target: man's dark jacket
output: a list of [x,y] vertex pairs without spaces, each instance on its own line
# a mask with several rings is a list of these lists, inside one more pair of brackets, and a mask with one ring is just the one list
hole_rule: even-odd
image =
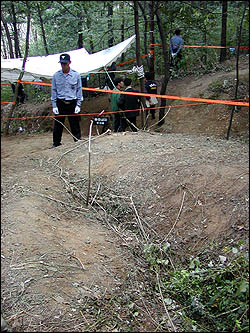
[[[135,110],[140,108],[140,96],[129,95],[121,94],[118,102],[118,106],[123,110]],[[139,110],[135,111],[133,111],[127,112],[125,114],[126,118],[128,118],[135,117],[139,115]],[[131,92],[139,92],[139,91],[132,88],[129,88],[124,91]]]

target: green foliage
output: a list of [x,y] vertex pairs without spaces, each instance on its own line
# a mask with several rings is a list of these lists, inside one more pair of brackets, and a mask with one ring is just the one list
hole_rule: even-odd
[[41,86],[41,88],[34,86],[36,85],[31,85],[27,84],[24,88],[26,94],[27,94],[29,102],[35,104],[44,102],[49,100],[51,95],[51,87],[45,86]]
[[[32,25],[31,30],[29,56],[45,55],[45,49],[41,29],[41,25],[37,5],[40,9],[44,26],[47,45],[50,54],[62,52],[78,48],[79,36],[82,35],[83,45],[90,53],[99,51],[108,47],[108,41],[112,36],[116,45],[122,38],[122,25],[124,19],[124,40],[135,33],[134,26],[134,17],[133,2],[109,1],[29,1],[31,8]],[[197,2],[175,1],[161,2],[156,2],[159,6],[159,11],[168,42],[177,27],[181,29],[185,45],[220,45],[221,31],[221,2],[217,1]],[[210,70],[219,61],[220,49],[195,49],[183,48],[184,57],[182,67],[185,71],[189,71],[198,64],[206,70]],[[232,46],[237,45],[239,24],[242,14],[244,1],[238,1],[237,5],[230,1],[228,7],[227,44]],[[26,15],[27,6],[25,1],[16,1],[14,5],[18,22],[19,36],[22,53],[24,52]],[[147,31],[145,31],[145,22],[140,9],[139,12],[139,19],[141,54],[149,52],[149,20],[147,24]],[[13,29],[13,20],[10,1],[2,1],[1,9],[11,32]],[[248,45],[249,41],[248,27],[249,21],[249,8],[247,8],[245,19],[243,23],[242,44]],[[164,65],[161,50],[156,48],[155,67],[157,74],[162,74]],[[135,57],[135,44],[124,53],[127,60]],[[161,42],[157,24],[155,19],[154,39],[156,44]],[[146,18],[149,19],[148,2],[141,2],[139,8],[144,8]],[[111,19],[108,15],[108,8],[111,4],[113,8],[113,14]],[[7,46],[5,30],[3,30],[3,38]],[[147,61],[143,58],[142,63],[147,67]],[[109,22],[112,22],[112,32],[109,27]],[[142,38],[146,38],[146,49]]]
[[216,264],[211,261],[207,264],[200,262],[199,258],[191,258],[189,266],[180,270],[174,271],[169,274],[165,273],[166,278],[163,283],[165,288],[165,293],[170,297],[175,298],[183,308],[182,314],[185,319],[189,329],[195,326],[197,331],[219,331],[223,332],[233,331],[237,326],[237,331],[249,331],[248,313],[249,285],[249,262],[248,253],[238,253],[238,249],[232,249],[233,255],[226,265],[228,258],[221,256]]
[[1,100],[5,102],[13,102],[14,98],[14,95],[12,89],[10,85],[1,85]]
[[[209,84],[208,89],[209,94],[206,98],[217,98],[222,94],[228,94],[232,100],[235,96],[235,88],[236,82],[234,78],[230,78],[226,80],[218,80],[213,82]],[[238,91],[237,96],[239,99],[243,99],[247,98],[248,94],[248,84],[247,86],[245,81],[241,81],[238,86]]]
[[[164,299],[174,299],[179,305],[181,314],[187,331],[193,331],[208,332],[212,331],[229,332],[237,328],[237,331],[249,331],[248,309],[249,289],[249,256],[248,252],[243,252],[244,244],[238,244],[238,247],[226,247],[223,252],[228,256],[220,256],[216,259],[212,259],[207,256],[205,260],[198,257],[191,257],[186,264],[182,261],[178,268],[172,269],[170,257],[175,255],[168,242],[164,245],[149,243],[144,246],[144,255],[151,271],[160,273],[163,286],[162,290]],[[215,248],[217,244],[211,244],[211,249]],[[176,260],[175,265],[177,264],[178,260]]]
[[147,262],[151,270],[155,271],[159,271],[160,269],[165,268],[170,264],[169,258],[167,252],[168,251],[170,247],[170,243],[166,243],[162,248],[159,244],[155,244],[151,243],[150,244],[146,244],[144,247],[144,255]]

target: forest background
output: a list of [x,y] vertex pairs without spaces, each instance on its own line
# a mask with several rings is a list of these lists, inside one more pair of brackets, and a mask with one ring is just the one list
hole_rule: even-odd
[[[62,52],[79,48],[85,47],[89,53],[94,53],[118,43],[138,32],[140,39],[140,54],[148,54],[150,50],[149,44],[162,43],[163,36],[167,44],[177,28],[181,28],[182,36],[186,45],[197,45],[238,46],[239,31],[244,5],[247,9],[242,28],[241,45],[249,45],[249,14],[248,1],[112,1],[4,1],[1,4],[1,53],[2,59],[24,57],[26,48],[25,39],[28,13],[31,22],[29,44],[29,56],[39,56]],[[186,62],[194,63],[204,55],[209,56],[207,60],[213,61],[217,54],[221,60],[229,53],[229,49],[221,49],[219,54],[216,50],[196,49],[186,49]],[[162,53],[159,48],[155,48],[156,56],[156,71],[161,69],[162,61],[158,55]],[[129,59],[134,58],[136,44],[122,57]],[[149,67],[148,57],[146,61]]]
[[[249,44],[249,8],[248,1],[138,1],[35,1],[2,1],[1,6],[1,58],[14,58],[32,56],[39,56],[63,52],[84,47],[91,54],[112,46],[122,41],[136,33],[136,41],[126,53],[121,56],[119,63],[136,58],[137,66],[144,65],[144,71],[151,71],[153,75],[162,77],[160,94],[165,94],[170,77],[170,56],[168,44],[170,39],[174,34],[175,29],[179,28],[185,44],[194,47],[185,47],[185,56],[182,60],[181,67],[185,74],[195,69],[199,63],[205,72],[209,72],[219,63],[223,63],[230,55],[238,51],[237,46]],[[103,86],[105,78],[103,74],[93,77],[88,86]],[[160,119],[164,118],[165,112],[166,99],[162,99],[159,114]],[[138,83],[140,91],[144,92],[144,80],[140,79]],[[202,47],[204,46],[223,46],[221,49]],[[8,98],[8,94],[3,88],[2,97]],[[246,49],[241,49],[238,53],[248,53]],[[8,133],[9,123],[7,122],[5,132]],[[237,83],[236,81],[235,98],[237,98]],[[126,66],[117,69],[127,69]],[[164,120],[158,123],[163,125]],[[172,76],[178,74],[171,72]],[[12,117],[12,111],[8,117]]]

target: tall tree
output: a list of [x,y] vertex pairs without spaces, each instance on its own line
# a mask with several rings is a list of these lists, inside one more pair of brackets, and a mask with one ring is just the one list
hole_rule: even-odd
[[88,11],[87,6],[84,5],[83,8],[85,14],[86,20],[86,24],[88,32],[88,37],[90,48],[90,53],[94,53],[94,48],[93,35],[91,23],[91,18]]
[[[155,44],[154,31],[155,33],[154,16],[155,16],[154,11],[154,2],[156,1],[150,0],[149,4],[150,22],[150,33],[149,31],[150,39],[150,44]],[[151,45],[150,50],[149,66],[149,70],[152,74],[154,79],[155,74],[154,65],[155,56],[154,53],[154,47],[155,46]]]
[[[147,37],[148,31],[148,20],[146,12],[147,3],[146,1],[140,2],[142,1],[138,1],[138,4],[143,16],[144,20],[144,50],[144,54],[148,54],[148,41]],[[146,57],[147,66],[149,69],[149,57]],[[143,2],[143,6],[142,4]]]
[[7,49],[5,41],[3,34],[4,34],[3,32],[2,23],[1,26],[1,44],[2,42],[1,56],[5,59],[7,59],[8,55]]
[[82,13],[84,5],[84,3],[77,1],[75,3],[76,8],[77,24],[78,36],[78,40],[77,44],[78,48],[83,48],[83,32],[82,25],[83,17]]
[[[156,13],[157,23],[161,39],[162,47],[162,52],[164,65],[163,68],[164,75],[161,86],[160,94],[163,95],[166,93],[166,90],[169,79],[169,70],[170,66],[169,61],[169,53],[166,42],[166,37],[161,18],[160,13],[160,0],[159,2],[157,1]],[[165,114],[166,99],[161,99],[161,107],[159,111],[159,121],[158,125],[160,126],[164,124],[165,122],[164,118]]]
[[109,35],[108,46],[111,47],[114,45],[113,27],[113,21],[112,23],[113,13],[113,7],[112,3],[108,3],[108,25]]
[[8,119],[6,123],[5,131],[5,135],[8,135],[9,133],[10,122],[14,111],[16,106],[17,98],[19,89],[20,81],[21,81],[24,74],[26,61],[28,56],[29,47],[30,31],[31,13],[31,9],[29,1],[25,1],[27,9],[27,24],[26,39],[25,52],[23,60],[22,69],[22,70],[17,81],[14,98],[15,104],[13,104],[11,109],[8,115]]
[[15,58],[13,48],[12,41],[10,33],[7,22],[4,17],[4,14],[2,10],[1,13],[1,19],[3,26],[5,30],[6,36],[8,43],[10,58]]
[[[249,2],[248,1],[244,1],[244,5],[243,12],[241,20],[239,29],[238,30],[238,45],[237,49],[236,68],[236,80],[235,95],[235,99],[239,98],[238,97],[239,78],[239,55],[241,43],[242,28],[245,14],[247,6]],[[234,106],[233,105],[231,114],[228,128],[227,133],[226,139],[228,140],[229,139],[232,122],[234,113],[236,107]]]
[[[137,66],[139,67],[141,66],[140,47],[140,41],[139,24],[138,5],[138,1],[133,1],[134,5],[134,21],[135,25],[136,43],[136,58]],[[139,80],[140,84],[140,91],[143,92],[145,91],[144,82],[144,78],[140,78]],[[144,129],[145,117],[144,112],[141,113],[142,126]],[[145,97],[143,97],[142,100],[143,105],[145,108]]]
[[[121,2],[120,7],[121,5],[121,13],[122,11],[121,18],[121,28],[120,26],[121,32],[121,42],[124,41],[125,37],[124,29],[125,25],[124,9],[124,2]],[[124,53],[122,53],[121,60],[121,62],[124,62],[124,57],[125,57]]]
[[44,47],[46,55],[49,55],[49,53],[46,37],[45,33],[44,24],[42,16],[42,12],[40,7],[40,3],[38,1],[37,3],[37,7],[38,15],[40,22],[42,35]]
[[227,0],[223,0],[222,3],[222,18],[221,35],[221,46],[225,47],[221,49],[220,54],[220,63],[221,63],[226,60],[227,48],[226,50],[227,30],[227,9],[228,3],[227,5]]
[[16,11],[15,10],[14,1],[12,1],[10,2],[11,6],[12,21],[13,28],[14,42],[15,54],[16,58],[22,57],[19,44],[19,39],[17,25]]

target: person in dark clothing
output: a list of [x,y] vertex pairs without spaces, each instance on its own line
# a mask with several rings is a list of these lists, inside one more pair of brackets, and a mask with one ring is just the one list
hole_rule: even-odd
[[[138,96],[121,94],[121,95],[118,102],[118,106],[123,110],[135,110],[133,111],[126,112],[124,118],[121,119],[121,126],[122,132],[126,130],[127,126],[129,126],[133,132],[137,132],[136,121],[136,117],[139,115],[140,103],[141,98]],[[128,78],[124,79],[125,91],[130,92],[139,92],[139,91],[132,88],[132,80]]]
[[[74,70],[69,67],[71,63],[69,54],[63,54],[59,56],[62,69],[58,71],[53,75],[52,82],[51,93],[52,91],[51,98],[52,106],[55,117],[53,133],[53,144],[51,148],[54,148],[61,145],[61,141],[63,129],[63,125],[65,121],[66,116],[70,116],[68,118],[73,136],[74,141],[80,140],[81,138],[80,117],[73,114],[79,114],[81,110],[81,104],[83,100],[82,93],[82,86],[80,74]],[[59,117],[57,115],[65,115]]]
[[182,54],[181,52],[183,44],[183,40],[182,37],[180,37],[181,32],[180,29],[176,29],[175,31],[175,35],[170,39],[170,52],[172,57],[171,58],[171,65],[173,62],[173,58],[176,57],[177,57],[176,66],[177,66],[182,58]]
[[[150,72],[146,72],[145,75],[145,91],[149,94],[157,94],[157,83],[153,80],[153,76]],[[155,119],[155,115],[156,109],[154,108],[158,102],[156,97],[146,97],[146,105],[151,108],[150,111],[152,119]],[[146,117],[148,114],[148,109],[146,112]]]
[[[121,130],[121,119],[122,115],[121,112],[118,112],[113,114],[113,126],[114,132],[120,132]],[[119,97],[120,99],[120,94],[116,93],[112,93],[114,94],[111,94],[111,111],[114,112],[119,111],[120,109],[118,105]],[[123,89],[124,85],[123,79],[121,78],[115,78],[114,82],[115,86],[114,91],[119,91]]]
[[[87,80],[88,82],[88,78],[87,76],[85,77],[81,77],[82,87],[88,87],[88,83]],[[84,90],[83,91],[82,93],[84,98],[88,97],[88,91]]]
[[[23,83],[19,83],[18,90],[17,101],[18,105],[20,103],[24,104],[24,103],[26,96],[23,85],[21,84]],[[17,82],[16,84],[12,83],[11,85],[13,93],[15,94],[15,89],[16,91]]]

